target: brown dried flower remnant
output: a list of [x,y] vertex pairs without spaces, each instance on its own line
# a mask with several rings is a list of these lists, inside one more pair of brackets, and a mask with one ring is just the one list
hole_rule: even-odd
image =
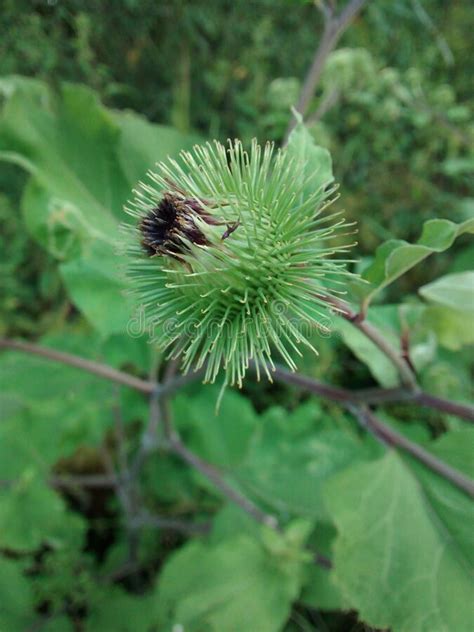
[[199,200],[195,199],[184,199],[173,193],[167,192],[157,206],[151,209],[140,222],[139,227],[142,237],[141,243],[145,251],[149,256],[164,255],[178,256],[189,250],[186,241],[199,245],[208,245],[208,240],[199,225],[199,219],[209,224],[217,224],[216,220],[206,212]]
[[174,193],[166,192],[157,206],[150,209],[140,222],[139,227],[142,236],[141,243],[144,250],[149,256],[168,255],[179,258],[179,255],[189,250],[187,242],[202,246],[209,245],[208,239],[199,225],[200,221],[209,225],[226,226],[226,230],[220,240],[226,240],[238,227],[239,221],[230,224],[220,221],[207,212],[201,202],[195,198],[184,198]]

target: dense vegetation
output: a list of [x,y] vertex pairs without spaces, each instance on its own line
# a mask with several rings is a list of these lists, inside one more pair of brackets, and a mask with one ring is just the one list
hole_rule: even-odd
[[179,366],[150,344],[143,313],[131,294],[120,227],[133,189],[155,163],[212,138],[282,142],[324,25],[318,2],[279,0],[198,2],[5,0],[0,17],[0,337],[0,630],[225,632],[332,631],[384,629],[396,632],[466,632],[474,626],[472,600],[473,438],[470,393],[473,301],[472,240],[474,225],[471,8],[468,2],[405,0],[368,2],[327,58],[305,120],[290,137],[288,150],[301,157],[304,168],[340,185],[333,207],[359,226],[353,273],[342,302],[328,305],[324,329],[311,333],[318,356],[303,348],[295,376],[279,368],[273,385],[249,372],[242,389],[227,388],[216,416],[219,387],[179,378]]

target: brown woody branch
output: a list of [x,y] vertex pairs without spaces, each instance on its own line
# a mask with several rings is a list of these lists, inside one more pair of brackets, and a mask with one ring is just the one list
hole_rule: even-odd
[[[402,387],[391,389],[375,388],[356,390],[351,390],[326,384],[300,374],[293,373],[282,368],[277,367],[273,375],[278,380],[285,381],[314,394],[324,397],[332,401],[343,403],[347,401],[369,404],[379,404],[389,402],[408,401],[449,414],[455,415],[468,421],[474,422],[474,407],[469,405],[434,396],[420,390],[412,391]],[[102,364],[84,359],[74,355],[57,351],[34,344],[6,339],[0,339],[0,348],[15,350],[36,355],[90,372],[104,378],[129,387],[144,393],[150,394],[157,391],[160,397],[170,394],[200,377],[203,373],[199,372],[184,376],[178,376],[161,385],[135,377]],[[358,325],[350,316],[353,312],[347,312],[348,320]]]
[[[293,374],[278,367],[274,374],[277,379],[288,382],[333,401],[341,403],[348,408],[363,404],[405,400],[412,401],[452,414],[456,414],[470,421],[474,421],[474,409],[468,406],[441,399],[419,391],[415,383],[415,387],[395,389],[365,389],[361,391],[354,391],[321,383],[304,376]],[[197,375],[170,379],[162,385],[136,378],[107,366],[65,353],[38,346],[34,344],[1,339],[0,348],[8,348],[31,353],[94,373],[99,376],[153,395],[150,399],[150,403],[157,402]],[[277,524],[275,518],[263,512],[251,501],[227,483],[219,471],[189,450],[174,431],[170,421],[165,414],[163,421],[168,447],[185,461],[203,474],[230,500],[238,505],[258,521],[269,526]],[[400,435],[401,439],[397,445],[440,474],[465,491],[471,488],[460,481],[460,473],[453,474],[454,470]],[[342,315],[352,322],[383,350],[387,350],[389,356],[399,365],[396,353],[386,342],[382,343],[383,335],[373,327],[366,328],[368,323],[358,320],[358,316],[345,305],[334,305]],[[154,435],[160,422],[161,408],[155,403],[150,412],[148,430]],[[141,469],[142,462],[148,450],[146,448],[141,454],[135,468]],[[383,427],[393,439],[393,431],[379,421],[378,426],[379,430]],[[145,444],[151,438],[149,433],[144,434]],[[424,454],[430,455],[428,460]]]
[[386,403],[407,402],[413,403],[445,413],[455,415],[474,424],[474,407],[467,404],[452,401],[431,395],[423,391],[414,391],[408,390],[404,387],[388,388],[371,388],[354,390],[333,386],[317,380],[288,370],[278,366],[271,375],[278,381],[293,385],[301,389],[334,402],[344,404],[349,403],[371,405],[377,405]]
[[472,498],[474,498],[474,481],[465,476],[460,472],[439,459],[431,453],[408,439],[380,420],[366,406],[359,406],[349,405],[348,408],[353,414],[362,426],[379,441],[387,446],[399,449],[409,454],[437,474],[447,480],[460,489]]
[[168,438],[168,448],[189,465],[198,471],[213,484],[215,488],[219,490],[223,496],[239,507],[256,521],[273,529],[278,529],[278,522],[275,517],[264,512],[248,498],[236,489],[226,481],[222,473],[215,467],[202,459],[197,455],[186,447],[178,436],[176,434]]

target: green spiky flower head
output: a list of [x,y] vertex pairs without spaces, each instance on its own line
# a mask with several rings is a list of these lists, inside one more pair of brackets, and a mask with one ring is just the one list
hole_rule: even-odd
[[302,344],[314,350],[309,340],[308,325],[319,329],[327,314],[327,303],[320,297],[337,291],[348,262],[340,257],[350,247],[341,238],[348,224],[337,214],[328,213],[327,208],[334,196],[333,179],[313,167],[290,146],[278,151],[269,143],[263,148],[254,141],[247,153],[238,140],[225,146],[217,142],[195,147],[192,152],[182,152],[178,161],[170,159],[149,172],[147,182],[140,183],[127,210],[136,220],[128,236],[132,284],[146,310],[148,322],[152,325],[153,337],[162,349],[169,349],[172,357],[181,357],[184,372],[205,366],[205,380],[213,382],[222,368],[225,374],[225,383],[241,385],[251,360],[271,378],[275,353],[293,369]]

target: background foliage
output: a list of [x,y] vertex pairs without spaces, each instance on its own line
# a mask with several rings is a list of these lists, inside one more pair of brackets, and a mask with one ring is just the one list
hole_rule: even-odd
[[[0,355],[0,630],[91,631],[103,630],[270,631],[380,629],[416,632],[472,629],[472,503],[463,493],[410,458],[384,448],[358,429],[350,415],[334,403],[311,397],[292,387],[247,381],[243,392],[228,391],[215,417],[216,389],[196,384],[188,386],[171,401],[173,418],[185,444],[285,526],[279,534],[257,523],[221,497],[205,477],[162,448],[145,461],[140,477],[139,512],[129,516],[110,481],[109,462],[120,463],[122,446],[130,457],[138,451],[149,413],[145,396],[80,371],[12,351]],[[128,297],[116,245],[124,204],[135,184],[156,161],[209,137],[281,142],[322,28],[322,18],[312,3],[300,1],[94,2],[5,0],[0,18],[0,218],[0,335],[26,338],[145,377],[165,368],[144,336],[130,336],[140,324]],[[408,0],[387,3],[371,1],[330,55],[309,112],[305,144],[329,147],[342,197],[336,204],[359,223],[359,270],[371,284],[351,287],[351,299],[371,302],[368,318],[395,346],[409,329],[411,359],[421,386],[434,395],[469,401],[472,300],[472,244],[468,239],[474,207],[470,3]],[[345,320],[334,316],[330,338],[315,337],[320,357],[304,356],[299,362],[303,374],[349,388],[398,385],[398,374],[386,357]],[[402,402],[384,406],[383,421],[471,477],[473,431],[452,415]],[[308,549],[332,560],[332,570],[313,564]],[[206,536],[190,533],[182,525],[211,526]],[[168,519],[167,527],[145,519],[152,514]],[[130,540],[140,534],[130,560]]]

